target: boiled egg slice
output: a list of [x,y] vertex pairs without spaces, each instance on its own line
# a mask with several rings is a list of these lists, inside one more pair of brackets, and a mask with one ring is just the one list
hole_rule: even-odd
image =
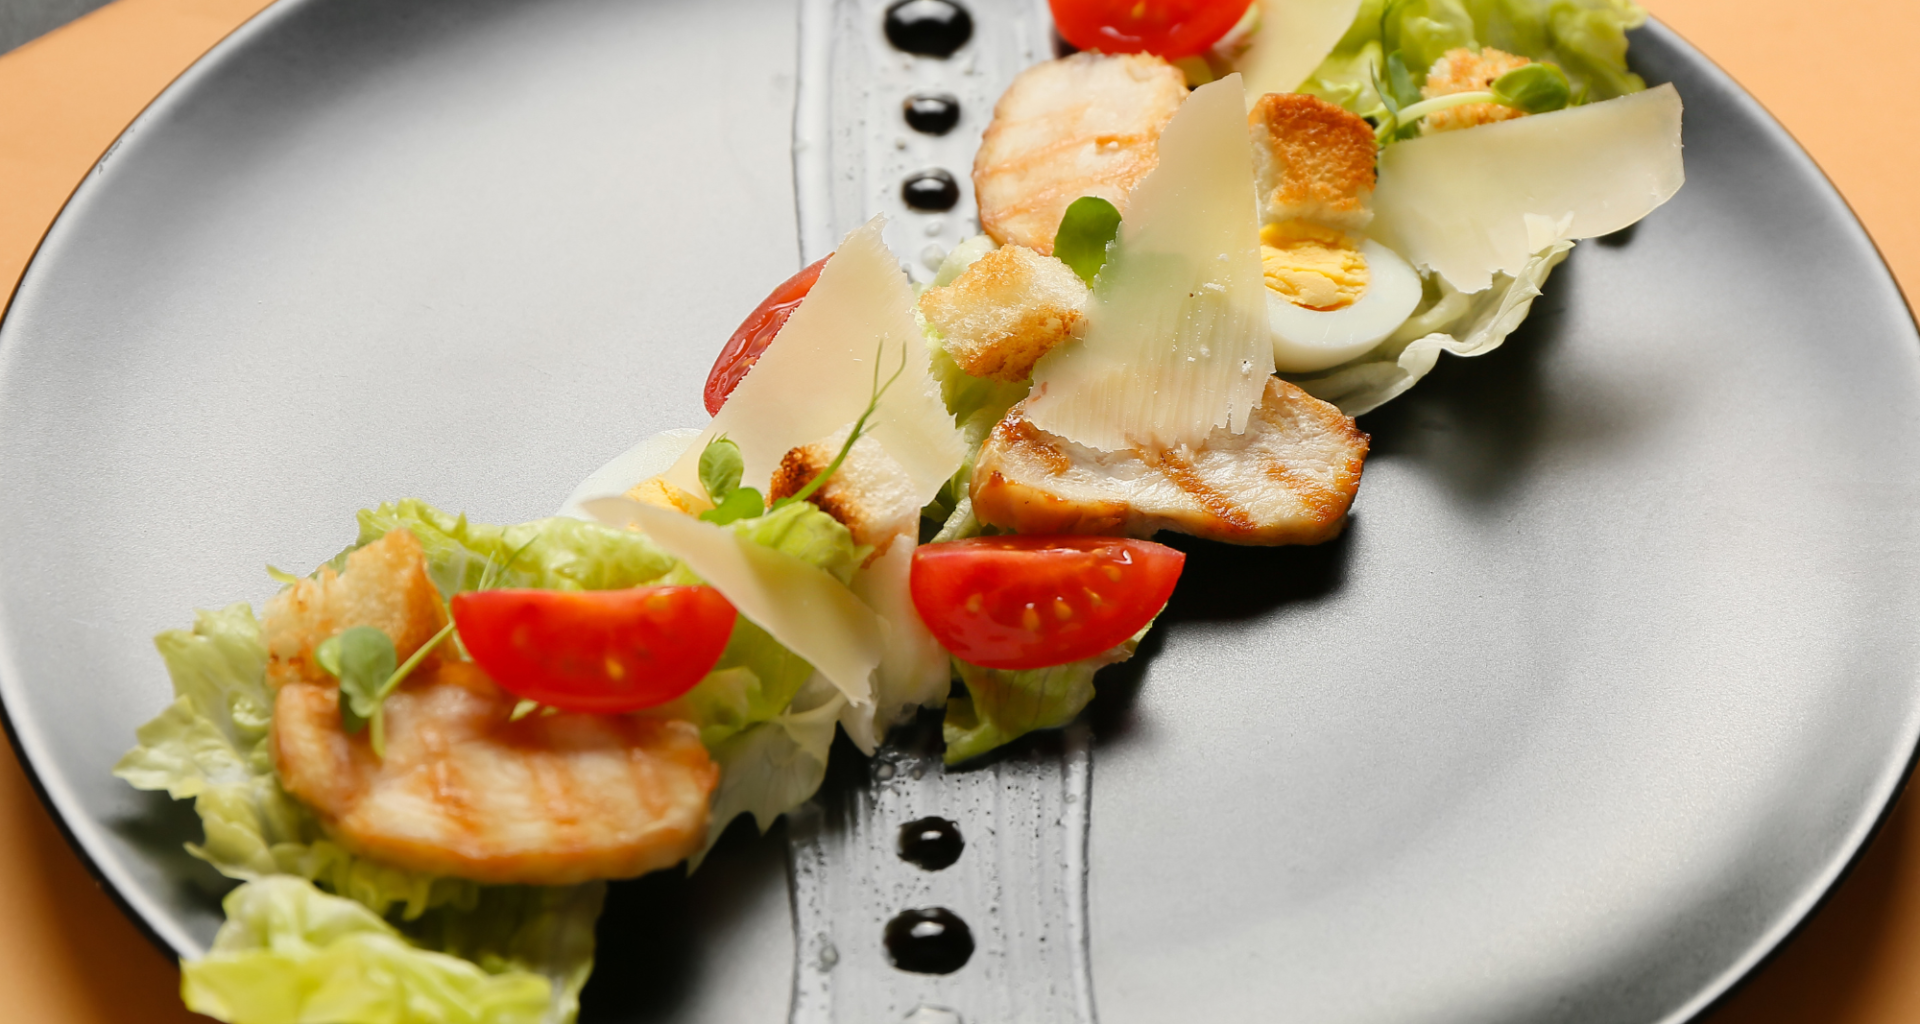
[[1412,315],[1422,296],[1422,282],[1410,263],[1374,240],[1349,235],[1323,238],[1327,231],[1281,231],[1278,238],[1271,225],[1263,234],[1263,267],[1275,369],[1283,373],[1307,373],[1331,368],[1366,353],[1392,334]]

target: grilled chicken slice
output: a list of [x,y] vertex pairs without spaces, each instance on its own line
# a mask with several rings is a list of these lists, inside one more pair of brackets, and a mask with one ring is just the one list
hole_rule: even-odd
[[470,662],[448,662],[422,679],[411,678],[384,702],[387,734],[384,758],[374,756],[364,731],[351,737],[341,728],[338,688],[300,682],[283,687],[276,696],[272,749],[283,786],[315,811],[329,834],[352,852],[398,867],[496,884],[565,885],[596,879],[633,877],[677,863],[700,849],[706,838],[710,795],[720,776],[691,723],[626,715],[556,714],[509,720],[517,701]]
[[1229,543],[1253,545],[1313,544],[1337,537],[1359,484],[1369,441],[1349,417],[1287,382],[1273,378],[1244,435],[1217,428],[1202,448],[1102,452],[1042,431],[1024,417],[1024,403],[1015,407],[986,440],[970,483],[974,514],[984,523],[1024,533],[1121,534],[1144,537],[1164,529]]
[[1054,238],[1067,206],[1081,196],[1096,196],[1112,202],[1124,214],[1129,191],[1157,162],[1158,137],[1187,94],[1184,74],[1159,57],[1143,54],[1105,55],[1080,53],[1032,67],[1018,75],[997,103],[974,160],[973,179],[982,230],[1001,244],[1018,244],[1051,256]]
[[351,851],[397,867],[491,883],[554,885],[633,876],[674,864],[699,849],[706,838],[710,796],[720,775],[689,722],[616,715],[555,714],[510,720],[517,701],[474,665],[437,650],[385,702],[385,758],[374,755],[365,730],[349,735],[341,724],[338,683],[313,662],[313,646],[349,625],[376,625],[396,641],[396,654],[404,660],[445,623],[418,541],[407,530],[396,530],[349,556],[344,571],[296,584],[269,603],[264,625],[270,648],[270,679],[276,687],[271,748],[280,783],[314,811],[331,837]]

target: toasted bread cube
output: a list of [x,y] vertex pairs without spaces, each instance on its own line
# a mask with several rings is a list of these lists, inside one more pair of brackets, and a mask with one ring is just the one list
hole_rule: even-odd
[[1272,223],[1302,220],[1350,231],[1363,229],[1373,215],[1367,205],[1375,184],[1376,141],[1373,127],[1362,118],[1334,104],[1309,95],[1268,93],[1259,99],[1250,113],[1256,181],[1263,222]]
[[334,685],[334,678],[314,661],[314,649],[323,641],[352,626],[371,626],[382,630],[392,639],[399,659],[404,661],[437,633],[447,622],[438,591],[427,574],[423,549],[410,531],[401,527],[350,554],[341,574],[323,565],[315,577],[296,582],[267,602],[262,628],[269,652],[268,682],[276,688],[297,681]]
[[[1428,74],[1421,94],[1428,99],[1465,92],[1489,90],[1495,80],[1506,73],[1531,63],[1529,59],[1489,47],[1477,53],[1464,48],[1451,49],[1437,59]],[[1422,122],[1422,134],[1428,134],[1471,127],[1525,116],[1524,112],[1501,104],[1481,103],[1455,107],[1429,114]]]
[[[868,562],[881,555],[897,536],[917,533],[920,509],[910,476],[873,438],[863,436],[836,470],[807,500],[848,528],[856,544],[872,546]],[[769,502],[798,493],[830,465],[844,443],[850,428],[843,428],[826,439],[789,449],[772,478],[769,489]]]
[[928,290],[918,301],[921,311],[942,336],[944,348],[964,371],[974,376],[1012,382],[1025,379],[1040,356],[1067,339],[1084,317],[1089,291],[1078,275],[1062,261],[1018,245],[1002,246],[978,260],[949,285]]

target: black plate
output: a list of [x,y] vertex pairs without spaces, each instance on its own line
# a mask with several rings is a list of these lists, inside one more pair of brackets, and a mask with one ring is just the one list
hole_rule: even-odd
[[[1324,548],[1251,552],[1192,544],[1190,575],[1144,663],[1108,681],[1097,710],[1090,863],[1092,978],[1102,1020],[1681,1021],[1721,994],[1802,919],[1857,853],[1900,783],[1919,733],[1920,351],[1908,311],[1864,233],[1811,162],[1758,106],[1699,55],[1657,26],[1635,35],[1635,64],[1652,81],[1675,81],[1687,103],[1688,186],[1634,232],[1578,248],[1506,349],[1457,361],[1363,423],[1376,440],[1351,531]],[[148,637],[201,607],[271,594],[262,564],[309,567],[351,539],[355,508],[409,494],[495,521],[545,515],[589,470],[645,432],[702,422],[699,385],[720,339],[798,261],[790,148],[796,42],[792,6],[619,0],[291,0],[244,27],[158,100],[78,191],[29,270],[0,332],[0,686],[20,750],[84,854],[144,924],[181,954],[201,950],[217,925],[217,879],[178,850],[193,816],[107,774],[168,690]],[[792,942],[779,843],[737,841],[690,883],[655,878],[618,889],[588,1019],[778,1020],[787,1012]]]

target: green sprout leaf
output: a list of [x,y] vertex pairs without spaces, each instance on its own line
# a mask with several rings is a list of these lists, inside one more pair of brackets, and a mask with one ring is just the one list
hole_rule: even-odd
[[[757,517],[768,511],[764,498],[757,489],[749,487],[735,487],[714,508],[699,514],[698,519],[720,525],[724,525],[739,520]],[[736,481],[739,471],[736,467]],[[703,453],[703,465],[706,458]]]
[[343,728],[351,735],[370,727],[369,743],[377,757],[385,757],[384,700],[411,674],[430,652],[455,631],[451,618],[437,633],[396,667],[397,653],[391,638],[382,629],[366,626],[354,626],[321,642],[315,649],[315,661],[339,680],[341,693],[340,710]]
[[1405,61],[1404,52],[1397,50],[1386,57],[1387,78],[1385,82],[1387,93],[1391,93],[1392,109],[1398,110],[1420,101],[1422,97],[1421,90],[1414,82]]
[[349,734],[359,733],[377,713],[385,682],[396,673],[398,659],[392,639],[382,630],[368,626],[354,626],[322,641],[315,649],[315,659],[321,667],[339,680],[341,692],[340,710],[344,727]]
[[1108,248],[1116,236],[1121,220],[1119,211],[1107,200],[1090,196],[1083,196],[1075,200],[1066,210],[1054,240],[1054,255],[1068,265],[1090,286],[1107,260]]
[[1493,84],[1491,91],[1496,102],[1529,114],[1535,114],[1559,110],[1568,106],[1572,98],[1572,91],[1567,77],[1561,69],[1551,64],[1537,62],[1521,66],[1500,76]]
[[699,478],[711,501],[717,506],[724,505],[729,497],[738,489],[742,479],[744,462],[738,445],[723,435],[708,443],[698,461]]

